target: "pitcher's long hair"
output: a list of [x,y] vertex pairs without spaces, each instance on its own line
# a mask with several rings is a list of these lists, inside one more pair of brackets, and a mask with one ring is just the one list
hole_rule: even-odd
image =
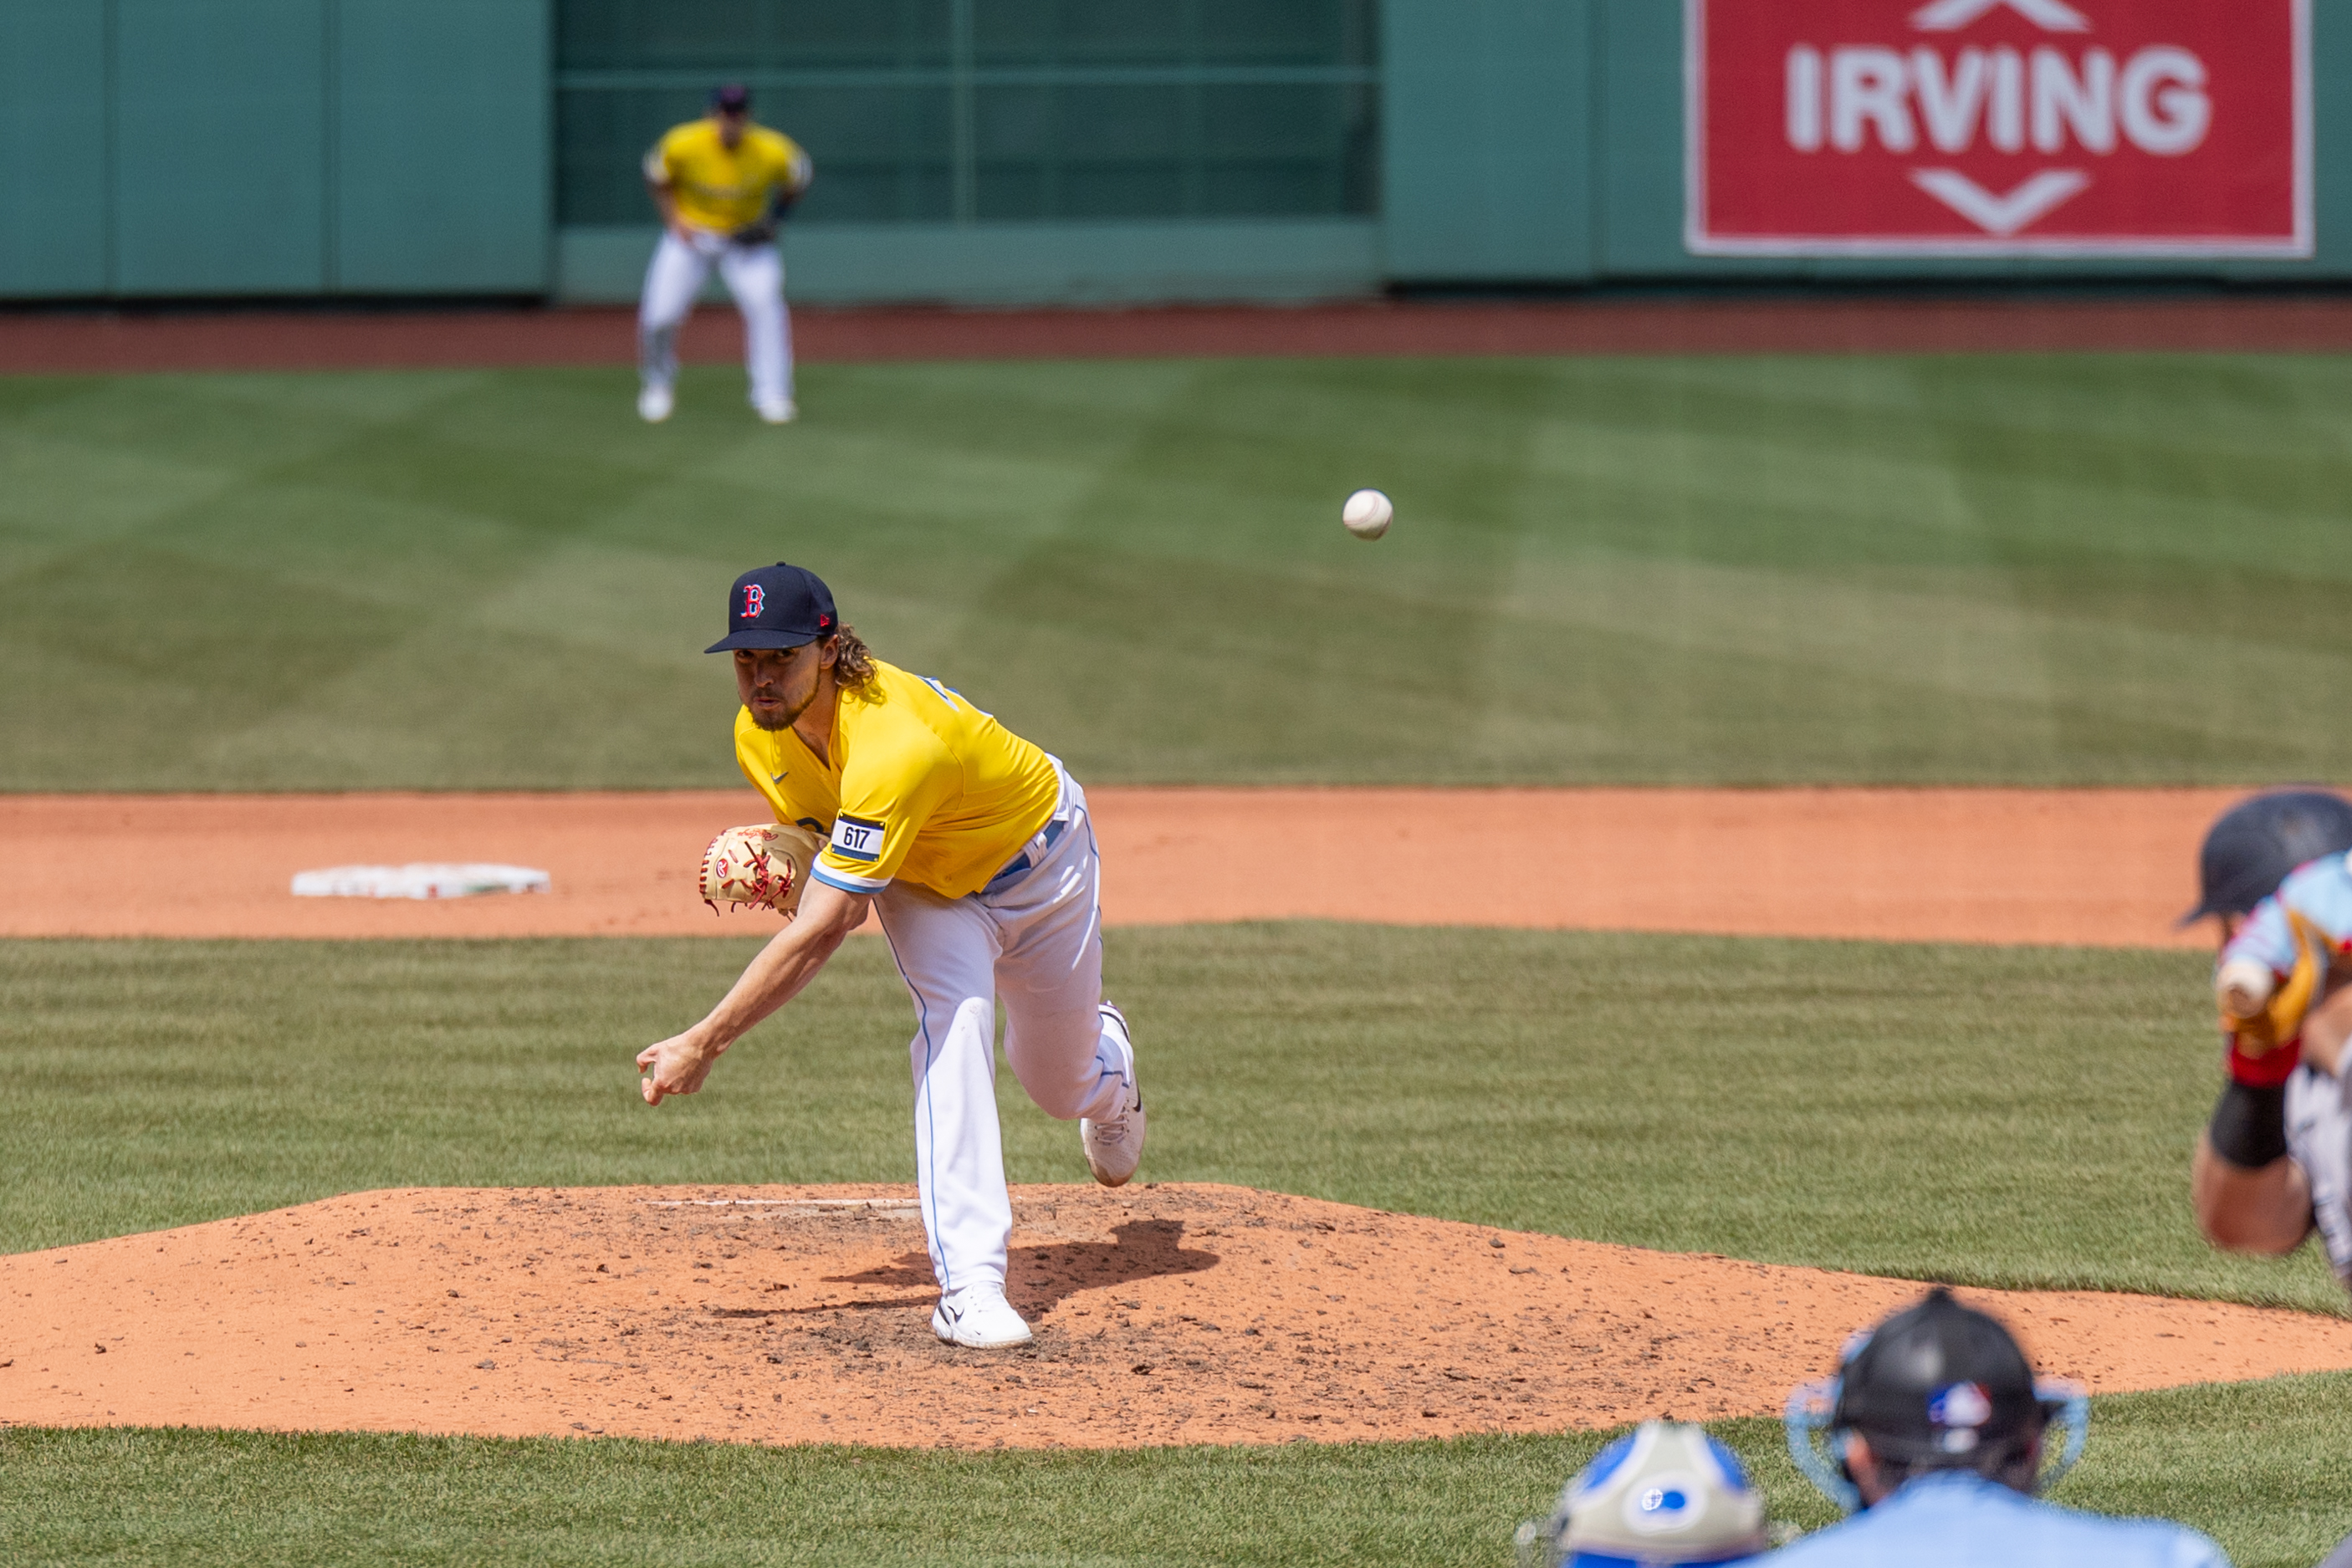
[[869,650],[851,626],[844,622],[833,637],[837,654],[835,674],[837,685],[844,689],[862,690],[873,682],[876,674],[875,662]]

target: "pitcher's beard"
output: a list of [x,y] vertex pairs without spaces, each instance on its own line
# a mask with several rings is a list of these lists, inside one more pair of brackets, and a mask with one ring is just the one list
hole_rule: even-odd
[[817,694],[813,689],[799,705],[791,707],[780,716],[770,717],[756,705],[749,705],[749,710],[756,727],[772,733],[778,732],[790,728],[813,705]]

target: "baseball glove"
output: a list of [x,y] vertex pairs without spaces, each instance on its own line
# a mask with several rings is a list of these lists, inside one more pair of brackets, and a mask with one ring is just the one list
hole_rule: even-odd
[[722,901],[733,907],[749,904],[790,915],[799,903],[813,859],[823,848],[822,841],[807,830],[793,825],[769,823],[728,829],[716,836],[702,856],[698,880],[699,896],[716,911]]

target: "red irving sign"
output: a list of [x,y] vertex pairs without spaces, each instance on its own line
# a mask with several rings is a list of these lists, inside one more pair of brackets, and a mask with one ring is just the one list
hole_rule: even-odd
[[2314,254],[2307,0],[1686,0],[1687,246],[1696,254],[1738,256],[2007,255],[2304,257]]

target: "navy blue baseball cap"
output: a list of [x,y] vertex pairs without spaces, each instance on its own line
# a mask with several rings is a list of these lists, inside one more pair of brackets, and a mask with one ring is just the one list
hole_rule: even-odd
[[792,649],[834,634],[840,627],[831,591],[813,571],[781,562],[747,571],[733,581],[729,599],[729,634],[705,651],[711,653],[740,649]]
[[718,87],[710,96],[710,106],[714,111],[724,113],[749,113],[751,98],[748,88],[740,84],[730,83]]

